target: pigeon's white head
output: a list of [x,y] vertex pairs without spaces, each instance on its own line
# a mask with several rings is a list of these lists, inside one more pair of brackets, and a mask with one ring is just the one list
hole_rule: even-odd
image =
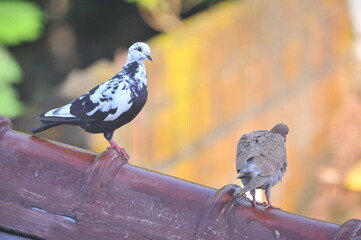
[[128,50],[127,63],[137,61],[135,62],[141,63],[143,60],[148,59],[152,61],[152,59],[150,55],[150,48],[148,45],[148,44],[141,42],[136,42],[138,43],[134,43]]

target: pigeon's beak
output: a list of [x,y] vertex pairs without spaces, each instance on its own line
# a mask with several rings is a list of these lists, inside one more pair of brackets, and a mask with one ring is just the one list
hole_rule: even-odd
[[152,61],[152,57],[150,55],[146,55],[147,58],[151,61]]

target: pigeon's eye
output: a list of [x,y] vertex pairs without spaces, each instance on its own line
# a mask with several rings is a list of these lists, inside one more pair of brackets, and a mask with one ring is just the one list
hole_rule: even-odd
[[140,47],[139,46],[136,50],[140,52],[142,51],[142,48]]

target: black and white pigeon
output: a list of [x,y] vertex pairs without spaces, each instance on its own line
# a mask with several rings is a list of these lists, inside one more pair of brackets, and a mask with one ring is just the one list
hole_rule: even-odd
[[140,42],[136,42],[129,48],[126,63],[123,67],[123,69],[107,81],[95,87],[91,90],[68,104],[41,114],[39,118],[43,124],[39,127],[31,130],[34,134],[59,125],[72,125],[79,126],[89,133],[103,133],[105,138],[109,141],[110,145],[113,147],[127,159],[130,158],[123,148],[120,148],[112,138],[114,131],[134,119],[146,103],[148,93],[146,71],[143,61],[147,59],[152,60],[149,47],[146,43]]
[[289,129],[287,125],[280,123],[274,126],[270,131],[262,130],[245,134],[239,139],[237,148],[236,163],[236,170],[239,175],[238,177],[242,182],[245,188],[239,188],[235,191],[234,195],[242,195],[250,190],[250,192],[253,198],[252,203],[254,207],[258,203],[255,199],[255,189],[264,189],[267,201],[267,203],[262,203],[268,208],[276,208],[271,204],[270,197],[270,189],[282,179],[287,167],[286,147],[285,145],[286,139]]

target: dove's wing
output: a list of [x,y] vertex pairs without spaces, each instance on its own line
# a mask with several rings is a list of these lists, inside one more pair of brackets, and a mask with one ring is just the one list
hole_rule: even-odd
[[258,139],[259,148],[260,148],[262,152],[259,156],[254,158],[254,162],[256,166],[261,170],[260,176],[267,176],[272,175],[279,171],[283,165],[283,164],[287,164],[286,155],[286,149],[283,137],[278,134],[268,133]]
[[262,131],[257,131],[245,134],[239,139],[237,148],[236,161],[236,166],[237,172],[239,172],[243,169],[247,168],[248,161],[252,159],[253,158],[258,157],[262,154],[263,150],[261,145],[258,142],[260,137],[264,136],[268,131],[260,130]]
[[268,131],[260,130],[262,131],[257,131],[246,134],[241,137],[238,143],[236,162],[236,167],[238,172],[242,172],[242,170],[249,168],[250,163],[254,165],[255,171],[259,171],[260,176],[266,176],[274,174],[277,171],[286,163],[287,165],[286,156],[286,150],[284,141],[283,137],[278,134],[273,134]]

